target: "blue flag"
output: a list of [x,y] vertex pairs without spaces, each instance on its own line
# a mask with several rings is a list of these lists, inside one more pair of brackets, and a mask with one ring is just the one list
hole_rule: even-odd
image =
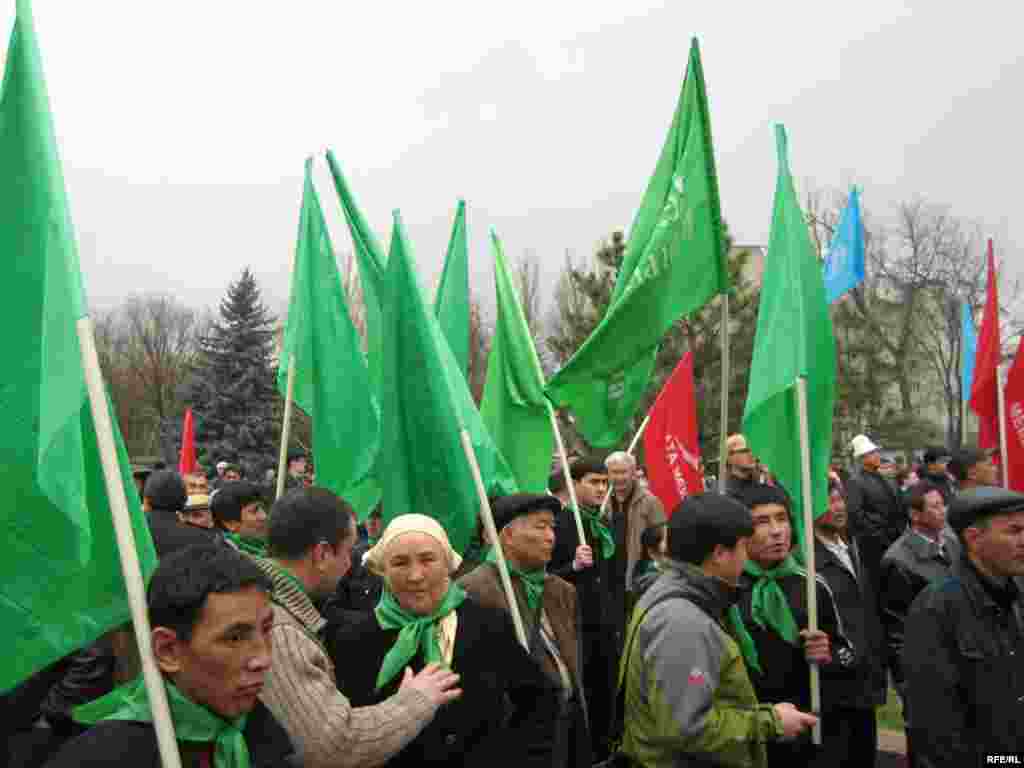
[[825,258],[824,275],[827,301],[830,305],[865,279],[865,253],[863,224],[861,218],[857,187],[852,187],[846,208],[842,213]]
[[961,397],[965,400],[970,400],[977,347],[976,331],[970,306],[965,300],[962,304],[962,335],[961,366],[962,382]]

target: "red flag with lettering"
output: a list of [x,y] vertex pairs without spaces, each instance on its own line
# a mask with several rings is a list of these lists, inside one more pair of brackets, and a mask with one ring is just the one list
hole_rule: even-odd
[[1001,351],[999,327],[999,309],[992,239],[988,240],[988,273],[987,294],[982,323],[978,339],[971,393],[969,405],[979,418],[979,447],[984,450],[999,448],[997,385],[997,369],[1001,359]]
[[644,453],[650,490],[660,499],[669,516],[686,495],[704,492],[700,461],[692,352],[687,352],[663,387],[650,411],[650,419],[644,434]]
[[1004,392],[1005,400],[1007,456],[1001,461],[1005,472],[1008,467],[1009,487],[1017,492],[1024,492],[1024,335],[1009,373]]
[[188,408],[185,413],[178,469],[181,475],[189,474],[198,471],[198,464],[195,450],[193,416],[192,409]]

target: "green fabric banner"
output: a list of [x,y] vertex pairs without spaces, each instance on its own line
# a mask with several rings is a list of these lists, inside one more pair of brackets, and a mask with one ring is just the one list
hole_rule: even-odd
[[443,524],[455,550],[464,553],[475,531],[480,505],[469,463],[463,451],[460,432],[467,428],[489,496],[513,493],[517,489],[510,470],[485,429],[462,374],[432,312],[428,312],[417,279],[399,212],[395,212],[388,267],[384,318],[386,327],[381,405],[382,432],[377,475],[382,487],[384,523],[403,513],[415,512],[429,515]]
[[[358,333],[350,318],[335,257],[312,178],[311,158],[306,161],[300,221],[291,284],[291,292],[278,373],[278,387],[283,396],[286,392],[289,360],[295,365],[293,400],[312,420],[317,484],[351,500],[349,491],[372,470],[379,442],[379,409],[371,392],[368,372]],[[364,517],[370,509],[356,509]]]
[[660,157],[630,231],[627,248],[607,313],[585,343],[547,385],[547,394],[558,407],[572,406],[578,428],[594,447],[614,447],[626,431],[648,386],[660,340],[676,320],[704,306],[712,297],[728,289],[719,199],[706,94],[697,40],[692,41],[689,64],[674,118]]
[[[129,619],[129,610],[81,359],[76,324],[87,312],[77,250],[29,2],[19,0],[0,95],[0,250],[9,265],[6,278],[0,281],[0,316],[6,329],[7,364],[0,399],[4,419],[4,438],[0,443],[0,478],[9,502],[0,507],[0,527],[4,532],[4,556],[0,561],[0,624],[4,629],[0,651],[0,690],[7,690],[33,673]],[[144,579],[157,562],[113,409],[111,410],[119,461]]]
[[488,363],[487,377],[480,411],[483,422],[509,466],[522,492],[545,493],[550,472],[554,442],[540,364],[518,294],[507,266],[501,244],[496,234],[492,232],[497,310],[497,318]]
[[442,275],[437,290],[434,307],[434,312],[459,367],[468,378],[470,335],[470,298],[467,235],[465,217],[465,201],[459,200]]
[[806,378],[814,518],[828,509],[827,477],[831,453],[836,366],[835,344],[824,284],[822,266],[811,243],[807,222],[800,208],[790,170],[785,129],[781,125],[776,127],[778,172],[769,245],[764,268],[748,394],[743,416],[743,430],[754,453],[767,465],[790,494],[793,502],[794,554],[803,562],[803,490],[796,385],[797,377]]

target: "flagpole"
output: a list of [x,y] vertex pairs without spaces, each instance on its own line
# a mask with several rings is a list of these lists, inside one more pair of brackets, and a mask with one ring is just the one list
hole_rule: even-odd
[[1001,364],[996,369],[997,402],[998,408],[1000,453],[1000,461],[1003,487],[1009,490],[1009,475],[1006,427],[1006,412],[1005,395],[1003,383],[1003,368]]
[[545,398],[547,408],[563,470],[564,479],[569,493],[579,541],[581,546],[587,545],[580,511],[566,451],[552,404]]
[[275,498],[279,498],[283,494],[287,468],[288,443],[290,438],[291,416],[294,388],[295,365],[294,354],[290,354],[288,364],[286,390],[283,415],[282,430]]
[[[806,381],[805,377],[801,376],[796,379],[796,392],[799,422],[799,437],[801,450],[802,492],[804,531],[803,542],[806,573],[806,598],[809,632],[816,632],[818,628],[816,573],[814,554],[814,528],[813,491],[812,487]],[[821,715],[821,696],[818,664],[812,662],[809,666],[810,678],[811,710],[814,715]],[[814,726],[812,737],[814,744],[821,745],[821,729],[820,720]]]
[[480,502],[480,516],[484,524],[486,533],[495,553],[500,580],[504,589],[518,640],[529,654],[530,649],[519,608],[519,604],[513,589],[507,563],[502,549],[482,477],[468,430],[464,428],[459,432],[464,452],[470,465]]
[[730,353],[729,338],[730,334],[729,309],[729,295],[726,291],[722,296],[721,351],[721,369],[722,373],[721,388],[720,441],[718,476],[718,489],[720,494],[726,494],[726,475],[728,424],[728,412]]
[[147,613],[144,584],[117,454],[109,408],[95,344],[91,319],[87,316],[78,320],[76,324],[84,373],[106,488],[136,640],[139,648],[143,676],[150,703],[163,768],[181,768],[181,761],[162,676],[155,662],[151,649],[151,629]]
[[[650,420],[650,410],[648,412],[628,446],[627,453],[632,456]],[[613,489],[609,483],[609,488],[601,505],[599,514],[603,516],[605,513],[613,491]]]

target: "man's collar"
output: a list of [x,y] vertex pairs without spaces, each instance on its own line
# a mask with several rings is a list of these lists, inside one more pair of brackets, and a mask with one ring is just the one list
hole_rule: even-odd
[[325,626],[326,621],[315,607],[307,593],[296,584],[297,578],[271,559],[252,557],[253,562],[270,578],[272,585],[272,601],[287,611],[311,633],[315,636]]

